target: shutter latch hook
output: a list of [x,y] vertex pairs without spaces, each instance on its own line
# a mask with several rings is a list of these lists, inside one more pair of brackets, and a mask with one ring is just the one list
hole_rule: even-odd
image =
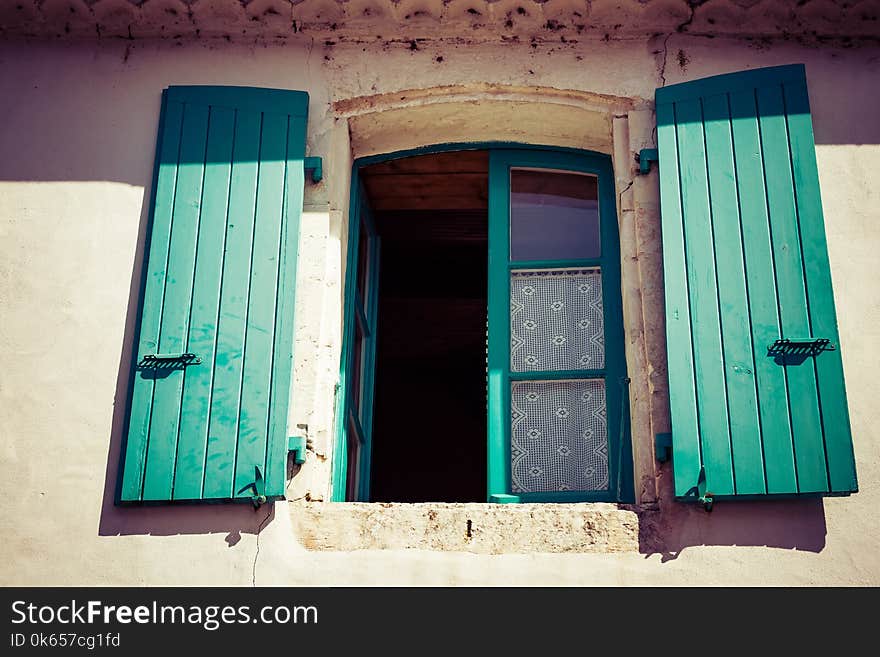
[[266,503],[267,499],[265,492],[264,480],[262,475],[258,466],[255,466],[255,478],[253,482],[241,488],[237,493],[239,495],[249,489],[253,490],[252,502],[255,509],[259,509],[262,504]]
[[714,500],[714,494],[707,489],[707,485],[705,467],[702,466],[699,473],[697,485],[688,490],[686,496],[696,495],[706,512],[710,512],[713,510]]

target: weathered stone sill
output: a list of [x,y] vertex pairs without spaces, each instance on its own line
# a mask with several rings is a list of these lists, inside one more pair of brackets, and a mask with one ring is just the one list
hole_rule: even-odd
[[413,549],[491,554],[510,553],[588,553],[635,552],[639,550],[639,515],[633,510],[606,503],[555,504],[406,503],[357,503],[304,502],[289,505],[293,527],[298,539],[306,549],[320,551],[388,550]]

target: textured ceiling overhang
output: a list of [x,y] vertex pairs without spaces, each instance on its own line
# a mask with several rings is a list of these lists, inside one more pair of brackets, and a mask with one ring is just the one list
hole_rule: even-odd
[[549,41],[592,37],[599,38],[646,36],[679,32],[717,36],[745,36],[804,39],[841,38],[880,39],[880,0],[421,0],[0,0],[0,35],[63,38],[215,38],[238,40],[316,37],[344,40],[412,40],[444,38],[475,40]]

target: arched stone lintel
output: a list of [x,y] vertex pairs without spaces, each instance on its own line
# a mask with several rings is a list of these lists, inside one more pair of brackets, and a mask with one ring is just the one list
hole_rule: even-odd
[[612,150],[612,118],[635,108],[650,106],[649,101],[574,90],[480,84],[463,86],[445,86],[337,100],[332,107],[338,117],[348,119],[354,158],[447,143],[507,142],[587,149],[610,154]]

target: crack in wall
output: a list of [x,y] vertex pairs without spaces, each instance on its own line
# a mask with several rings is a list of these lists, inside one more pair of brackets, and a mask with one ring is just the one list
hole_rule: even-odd
[[271,504],[265,504],[266,511],[266,515],[259,524],[256,533],[256,546],[254,558],[252,566],[252,586],[256,588],[256,576],[257,564],[260,552],[260,534],[272,515],[273,508]]
[[675,33],[683,33],[692,23],[694,19],[696,9],[706,3],[709,0],[688,0],[689,15],[686,20],[677,26],[674,31],[670,32],[665,36],[662,47],[662,57],[661,66],[659,71],[659,75],[661,82],[660,87],[666,86],[666,79],[665,74],[668,61],[668,41]]
[[619,192],[618,197],[618,208],[621,213],[626,212],[632,212],[632,209],[624,210],[623,205],[623,196],[633,185],[635,181],[634,179],[631,179],[627,185]]

